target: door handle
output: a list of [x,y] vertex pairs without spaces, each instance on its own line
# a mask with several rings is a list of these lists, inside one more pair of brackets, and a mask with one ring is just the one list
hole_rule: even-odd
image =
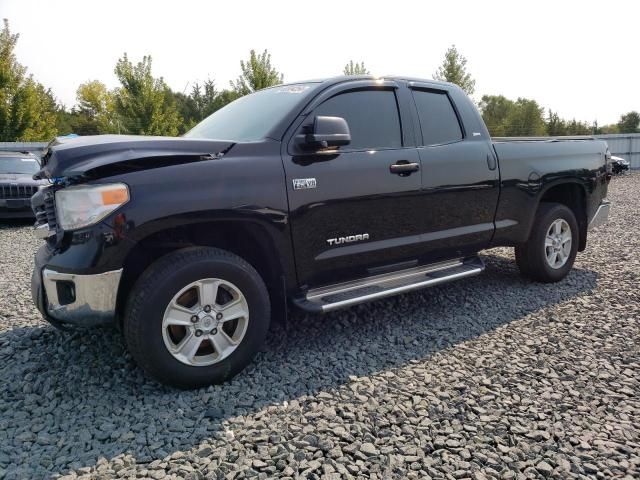
[[491,170],[495,170],[497,166],[497,163],[495,157],[491,154],[487,154],[487,164],[489,169]]
[[390,165],[390,173],[397,174],[401,176],[407,176],[414,172],[418,171],[421,166],[417,163],[411,163],[405,160],[400,160],[394,164]]

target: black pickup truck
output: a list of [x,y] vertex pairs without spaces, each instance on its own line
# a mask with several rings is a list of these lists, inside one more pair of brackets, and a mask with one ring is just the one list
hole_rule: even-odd
[[36,255],[32,283],[33,300],[48,322],[62,328],[121,322],[129,350],[140,366],[159,381],[186,388],[226,381],[245,367],[260,347],[272,318],[284,318],[289,304],[311,312],[324,312],[478,274],[484,269],[477,252],[495,246],[515,246],[517,264],[524,275],[536,281],[557,282],[569,273],[577,253],[586,247],[588,230],[606,221],[609,209],[606,196],[611,167],[606,143],[592,139],[491,139],[474,105],[456,85],[409,78],[357,76],[276,86],[241,98],[211,115],[181,138],[107,135],[54,140],[46,151],[37,177],[52,183],[33,197],[37,236],[47,241]]

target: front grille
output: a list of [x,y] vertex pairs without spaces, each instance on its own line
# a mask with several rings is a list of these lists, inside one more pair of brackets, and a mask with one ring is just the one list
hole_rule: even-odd
[[56,244],[58,229],[55,204],[55,187],[50,187],[40,192],[33,200],[32,203],[36,219],[35,226],[37,227],[41,225],[47,224],[50,231],[55,233],[50,236],[49,240]]
[[45,196],[45,201],[44,205],[46,214],[46,219],[50,230],[55,231],[57,230],[57,225],[56,210],[54,200],[54,195],[52,191],[50,194]]
[[32,197],[38,190],[38,186],[30,185],[8,184],[0,184],[0,199],[28,199]]

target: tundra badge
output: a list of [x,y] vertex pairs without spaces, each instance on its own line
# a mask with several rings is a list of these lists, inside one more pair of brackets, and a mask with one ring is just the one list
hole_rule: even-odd
[[349,243],[358,241],[369,240],[369,236],[368,232],[363,234],[351,235],[344,237],[340,237],[327,239],[328,245],[337,245],[345,243]]
[[299,179],[293,179],[293,186],[294,190],[305,189],[315,189],[317,185],[316,178],[303,178]]

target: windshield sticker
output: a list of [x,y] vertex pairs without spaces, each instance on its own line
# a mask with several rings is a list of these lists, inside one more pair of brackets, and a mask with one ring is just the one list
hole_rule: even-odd
[[291,86],[282,87],[275,91],[278,93],[290,93],[297,94],[302,93],[311,87],[307,85],[289,85]]

